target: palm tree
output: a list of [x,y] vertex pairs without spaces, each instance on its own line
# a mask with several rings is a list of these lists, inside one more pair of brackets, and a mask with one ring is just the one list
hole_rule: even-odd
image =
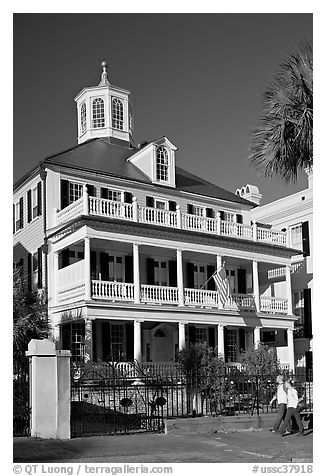
[[264,97],[264,105],[263,112],[259,126],[252,133],[249,159],[258,172],[265,177],[279,175],[288,182],[297,178],[298,170],[307,167],[311,168],[313,163],[313,68],[312,47],[311,43],[304,43],[297,53],[289,56],[280,66],[280,71],[276,76],[271,86],[267,88]]

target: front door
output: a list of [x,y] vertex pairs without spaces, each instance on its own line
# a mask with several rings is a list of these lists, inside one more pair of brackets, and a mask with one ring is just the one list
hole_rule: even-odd
[[167,326],[158,326],[151,331],[152,337],[152,360],[155,362],[173,362],[175,355],[174,336],[175,330]]

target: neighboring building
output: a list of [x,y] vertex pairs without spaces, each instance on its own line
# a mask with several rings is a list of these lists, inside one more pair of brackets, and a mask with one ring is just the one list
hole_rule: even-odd
[[[293,314],[299,317],[295,323],[294,332],[295,366],[300,367],[312,368],[312,300],[313,275],[312,242],[313,218],[313,171],[307,168],[308,188],[304,190],[262,206],[252,209],[251,214],[252,218],[258,222],[271,225],[281,229],[287,229],[289,234],[289,241],[291,248],[301,249],[301,254],[292,257],[291,277],[292,291]],[[281,280],[284,275],[284,268],[270,273],[270,278],[275,283],[265,292],[277,293],[277,280]],[[239,196],[247,197],[240,189]]]
[[[128,91],[111,86],[104,62],[100,85],[83,89],[76,97],[78,120],[78,145],[43,160],[14,185],[14,263],[20,267],[30,289],[43,288],[47,290],[49,313],[53,334],[61,348],[71,349],[74,360],[175,362],[179,350],[195,342],[205,342],[216,347],[228,363],[237,362],[242,351],[256,345],[267,336],[274,336],[282,364],[294,368],[293,331],[297,317],[292,314],[291,268],[292,258],[301,252],[290,247],[287,232],[251,225],[251,214],[254,203],[194,175],[176,166],[177,147],[165,136],[136,147],[133,143],[133,116]],[[220,286],[217,290],[212,274],[224,264],[231,294],[225,297]],[[285,275],[269,278],[271,271],[284,267]]]

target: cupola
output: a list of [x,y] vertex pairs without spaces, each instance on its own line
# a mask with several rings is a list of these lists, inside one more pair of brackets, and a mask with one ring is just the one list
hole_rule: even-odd
[[101,64],[102,69],[100,81],[97,86],[90,87],[86,87],[74,98],[77,106],[78,128],[78,143],[82,143],[90,139],[97,138],[109,138],[116,142],[129,147],[133,142],[133,125],[132,108],[130,102],[130,91],[123,89],[112,85],[108,79],[107,64],[104,60]]

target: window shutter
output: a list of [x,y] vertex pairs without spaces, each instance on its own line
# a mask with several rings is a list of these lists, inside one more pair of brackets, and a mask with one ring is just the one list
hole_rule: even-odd
[[239,328],[239,344],[240,352],[244,352],[246,350],[245,347],[245,329],[241,328]]
[[20,200],[20,229],[22,229],[24,225],[24,224],[23,217],[24,219],[23,212],[23,197],[21,197]]
[[154,198],[150,196],[146,196],[146,207],[154,207]]
[[95,252],[94,250],[90,252],[90,261],[91,275],[91,279],[97,279],[97,259],[96,250]]
[[154,259],[150,258],[147,258],[146,262],[147,270],[147,284],[152,285],[154,284]]
[[133,324],[129,323],[125,326],[126,332],[126,357],[127,361],[133,361],[134,359],[134,331]]
[[32,203],[31,194],[31,190],[28,190],[27,195],[27,219],[28,223],[30,223],[32,219]]
[[32,289],[32,254],[30,253],[28,253],[27,260],[27,269],[27,287],[28,291],[31,291]]
[[214,210],[211,208],[206,208],[206,217],[210,218],[214,218]]
[[189,262],[186,263],[186,267],[187,277],[186,275],[187,283],[187,287],[193,289],[194,289],[194,264]]
[[108,189],[106,188],[101,187],[100,191],[101,197],[101,198],[106,199],[108,199]]
[[208,330],[208,346],[214,348],[215,348],[215,328],[211,327],[209,327]]
[[39,247],[37,251],[38,263],[38,287],[40,290],[43,286],[42,285],[42,247]]
[[69,248],[62,250],[62,266],[63,268],[67,266],[69,266],[70,262],[69,257]]
[[63,209],[69,205],[69,184],[68,180],[64,180],[62,178],[60,184],[61,188],[61,209]]
[[242,294],[246,294],[247,290],[246,285],[246,270],[244,269],[239,269],[237,270],[238,284],[238,293]]
[[312,337],[312,329],[311,308],[311,289],[304,289],[304,336],[308,338]]
[[41,188],[42,186],[42,182],[38,182],[37,187],[37,216],[40,216],[42,213],[42,192]]
[[213,275],[215,271],[215,267],[211,265],[208,265],[207,268],[207,281],[208,279],[207,285],[207,289],[210,290],[215,290],[215,282],[211,275]]
[[195,344],[196,340],[196,330],[195,326],[191,325],[189,325],[188,328],[188,330],[189,344]]
[[93,185],[87,184],[87,188],[88,194],[89,196],[96,197],[96,187]]
[[[225,363],[228,363],[229,361],[228,344],[227,346],[228,340],[228,330],[225,326],[224,328],[224,349]],[[218,352],[220,353],[220,351],[218,348]]]
[[62,330],[61,334],[62,338],[62,348],[66,350],[71,350],[71,323],[66,324],[62,325]]
[[225,212],[224,211],[220,211],[220,219],[223,220],[225,219]]
[[312,351],[307,351],[305,352],[306,370],[306,382],[312,382],[313,380],[312,370],[313,360],[313,355]]
[[177,261],[173,260],[169,261],[169,286],[177,287]]
[[193,214],[193,205],[191,204],[187,204],[187,213],[189,214]]
[[131,204],[133,200],[133,194],[130,192],[125,192],[124,196],[125,198],[125,203]]
[[169,201],[169,210],[172,211],[176,211],[176,205],[177,205],[175,201]]
[[133,269],[133,256],[129,255],[126,255],[125,258],[125,282],[128,283],[132,283],[134,282]]
[[104,281],[108,281],[109,279],[109,255],[106,253],[105,252],[101,252],[100,255],[100,265],[101,279]]
[[243,216],[240,214],[236,214],[236,223],[243,224]]
[[302,223],[302,234],[303,252],[303,256],[305,257],[310,256],[310,250],[309,231],[309,225],[308,221]]
[[107,322],[102,322],[102,327],[101,331],[102,335],[102,359],[105,363],[111,360],[111,339],[110,324]]

